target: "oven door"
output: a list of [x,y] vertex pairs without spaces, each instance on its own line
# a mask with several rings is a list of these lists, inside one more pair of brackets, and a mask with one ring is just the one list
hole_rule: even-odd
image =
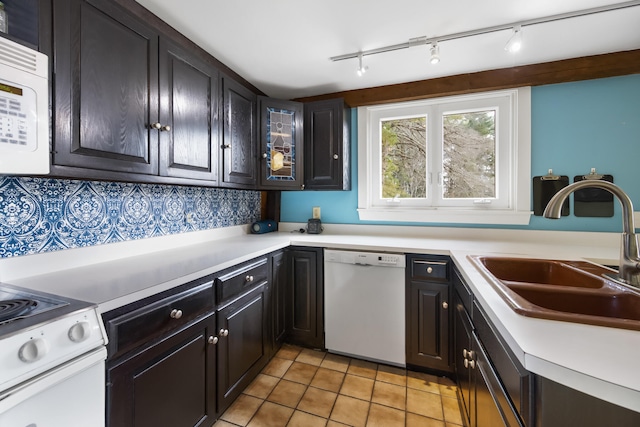
[[0,426],[31,427],[83,427],[90,426],[105,427],[105,370],[106,348],[101,347],[59,367],[46,372],[22,384],[0,393]]

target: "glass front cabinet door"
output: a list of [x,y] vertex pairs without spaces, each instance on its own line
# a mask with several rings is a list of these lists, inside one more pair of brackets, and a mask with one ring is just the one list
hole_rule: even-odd
[[260,122],[260,187],[266,189],[296,190],[304,189],[303,162],[303,103],[275,99],[264,97],[259,97],[258,103]]

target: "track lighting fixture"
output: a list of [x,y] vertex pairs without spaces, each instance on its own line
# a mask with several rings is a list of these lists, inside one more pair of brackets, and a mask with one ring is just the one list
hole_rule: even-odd
[[368,66],[363,66],[363,56],[364,55],[360,54],[358,56],[358,67],[356,71],[356,74],[360,77],[368,70]]
[[431,44],[430,53],[430,63],[434,65],[439,63],[440,61],[439,51],[439,47],[437,42],[435,42]]
[[507,51],[511,53],[516,53],[521,49],[522,45],[522,30],[520,25],[518,25],[513,28],[513,33],[504,48]]
[[354,58],[358,58],[359,62],[357,73],[360,77],[369,68],[362,65],[362,57],[364,56],[380,54],[423,45],[430,45],[430,61],[433,65],[439,62],[439,44],[443,42],[508,30],[513,30],[511,37],[505,46],[505,50],[513,53],[518,51],[522,46],[522,27],[546,23],[611,11],[640,6],[640,0],[631,0],[624,2],[581,10],[525,20],[515,23],[510,23],[449,34],[416,37],[404,42],[380,47],[331,57],[331,61],[340,61]]

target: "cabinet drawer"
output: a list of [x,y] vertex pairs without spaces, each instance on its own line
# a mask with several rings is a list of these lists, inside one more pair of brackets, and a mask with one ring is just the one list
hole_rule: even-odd
[[105,321],[109,340],[108,347],[109,359],[112,359],[138,346],[146,343],[162,335],[187,323],[202,314],[214,308],[213,280],[202,284],[174,295],[169,296],[145,305],[145,300],[135,303],[139,308]]
[[256,285],[267,279],[268,273],[268,267],[267,258],[263,257],[223,271],[216,280],[217,296],[218,303],[221,304],[229,300],[250,289]]
[[450,259],[447,257],[430,258],[411,258],[411,277],[412,279],[436,281],[449,281],[449,273]]

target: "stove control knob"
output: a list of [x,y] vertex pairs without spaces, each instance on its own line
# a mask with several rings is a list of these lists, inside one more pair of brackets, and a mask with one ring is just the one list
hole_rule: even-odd
[[29,341],[22,345],[20,349],[18,354],[20,359],[24,362],[30,363],[41,359],[48,353],[49,349],[49,345],[44,339],[40,338],[36,338]]
[[85,321],[82,321],[75,324],[69,329],[68,334],[69,339],[74,342],[79,343],[84,341],[90,337],[91,333],[91,328],[89,322]]

